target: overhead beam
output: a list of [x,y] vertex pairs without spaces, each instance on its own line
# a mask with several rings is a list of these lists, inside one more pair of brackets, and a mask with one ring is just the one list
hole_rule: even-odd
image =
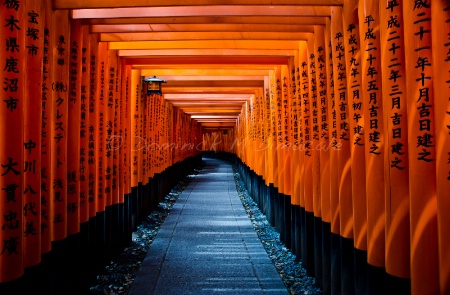
[[109,49],[115,50],[132,49],[199,49],[221,49],[225,48],[232,49],[251,49],[255,50],[268,49],[274,50],[281,49],[299,50],[299,41],[280,41],[276,42],[265,40],[200,40],[198,41],[141,41],[119,42],[111,42]]
[[102,0],[52,0],[53,9],[67,9],[90,8],[108,8],[131,7],[160,6],[176,6],[187,5],[191,6],[204,5],[277,5],[314,5],[337,6],[343,6],[343,0],[154,0],[150,1],[146,0],[135,0],[131,1],[127,0],[112,0],[108,1]]
[[209,15],[207,16],[198,16],[158,17],[160,16],[152,17],[118,18],[83,19],[82,23],[85,24],[98,25],[107,24],[173,24],[171,25],[178,24],[270,24],[307,25],[325,25],[327,17],[321,16],[275,16],[271,15],[263,16],[254,15],[238,16],[223,16]]
[[283,5],[279,6],[273,5],[250,6],[240,5],[217,5],[215,6],[171,6],[157,7],[153,6],[141,7],[126,7],[114,8],[76,9],[72,10],[71,17],[74,19],[111,18],[132,18],[155,17],[169,17],[192,16],[250,16],[254,15],[267,16],[331,16],[331,6],[315,6],[293,5]]
[[90,33],[121,33],[156,32],[243,32],[307,32],[314,33],[314,25],[274,24],[226,24],[207,23],[201,24],[154,24],[150,23],[148,24],[134,24],[90,25]]
[[141,76],[173,76],[177,75],[192,76],[236,76],[234,75],[243,76],[264,76],[269,74],[267,70],[263,69],[259,70],[255,69],[241,69],[238,68],[234,69],[141,69]]
[[227,48],[211,49],[200,49],[196,48],[188,49],[148,49],[145,48],[141,49],[118,49],[118,56],[125,57],[136,58],[134,57],[149,58],[168,56],[200,57],[208,56],[210,57],[214,56],[219,57],[239,57],[243,56],[256,57],[274,57],[272,56],[285,57],[294,56],[299,50],[291,49],[231,49]]
[[275,65],[288,64],[289,60],[287,57],[279,56],[268,56],[262,57],[258,56],[252,57],[244,56],[246,57],[234,56],[223,56],[219,57],[215,56],[168,56],[170,57],[162,56],[152,56],[154,57],[147,58],[131,57],[126,60],[127,64],[137,65],[141,65],[148,64],[157,66],[158,65],[177,65],[186,64],[207,65],[211,65],[211,61],[214,61],[213,65],[234,65],[238,64],[255,65],[268,65],[266,64]]
[[293,32],[243,32],[236,31],[232,32],[158,32],[136,33],[131,32],[123,33],[100,33],[100,41],[116,42],[133,41],[166,41],[177,40],[181,41],[202,40],[278,40],[304,40],[306,41],[311,33],[303,31]]

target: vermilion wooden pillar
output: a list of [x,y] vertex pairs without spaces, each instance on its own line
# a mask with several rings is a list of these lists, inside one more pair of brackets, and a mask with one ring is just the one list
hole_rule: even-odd
[[383,117],[383,106],[381,70],[381,56],[379,2],[370,0],[359,0],[359,20],[361,51],[361,85],[362,89],[361,96],[363,104],[362,109],[365,114],[364,121],[366,174],[367,220],[368,258],[369,267],[368,284],[370,294],[379,294],[384,291],[385,241],[385,225],[384,184],[385,178],[384,176],[386,133]]
[[366,198],[366,175],[365,148],[364,144],[366,135],[365,131],[362,91],[361,48],[360,35],[360,28],[358,14],[358,0],[351,0],[346,2],[342,10],[343,16],[342,20],[345,51],[345,70],[347,82],[347,96],[349,104],[349,123],[351,132],[349,136],[350,140],[352,189],[354,245],[355,285],[355,294],[367,293],[367,278],[366,274],[367,262],[367,221]]
[[[381,43],[385,49],[381,51],[382,92],[384,99],[384,117],[387,133],[385,160],[385,194],[386,246],[386,272],[396,277],[408,279],[410,275],[410,264],[409,259],[410,255],[409,214],[409,180],[408,157],[408,123],[406,89],[405,52],[404,42],[408,42],[404,38],[403,29],[404,23],[402,6],[401,2],[394,6],[388,1],[380,1],[380,10]],[[397,290],[396,294],[409,294],[410,290],[401,285],[397,286],[391,283],[390,285]],[[404,283],[409,285],[409,280]]]
[[341,290],[342,294],[355,294],[354,286],[353,231],[354,233],[352,182],[351,157],[351,144],[350,140],[352,131],[349,122],[349,108],[353,107],[349,102],[347,88],[347,78],[345,52],[346,48],[343,30],[342,17],[342,7],[333,7],[331,21],[331,39],[333,59],[333,75],[335,104],[336,128],[336,139],[335,144],[332,148],[337,149],[338,166],[339,196],[341,249]]
[[70,32],[68,11],[57,10],[53,12],[51,37],[54,47],[50,49],[51,53],[50,58],[54,59],[53,67],[51,68],[53,80],[51,83],[51,95],[53,103],[53,112],[51,115],[53,119],[52,128],[51,139],[51,168],[52,172],[50,202],[53,204],[54,211],[50,219],[54,226],[52,237],[52,241],[59,241],[67,238],[67,191],[68,187],[67,174],[68,170],[67,161],[68,120],[69,80],[70,48]]
[[70,52],[68,61],[69,67],[68,100],[68,115],[67,138],[67,203],[68,235],[73,235],[79,233],[80,229],[80,183],[79,179],[80,167],[80,131],[81,109],[81,90],[82,48],[83,44],[81,26],[80,21],[72,21],[70,28],[70,40],[67,48]]
[[45,4],[43,15],[43,30],[42,47],[43,51],[42,70],[42,94],[41,101],[42,105],[41,154],[41,243],[41,253],[49,253],[52,247],[51,245],[53,229],[53,223],[51,219],[53,215],[53,208],[51,198],[52,177],[51,160],[51,155],[52,151],[51,147],[53,124],[53,102],[51,94],[52,89],[53,73],[52,69],[54,61],[51,55],[54,41],[50,34],[52,30],[52,6],[50,2],[43,1]]
[[25,72],[26,61],[24,57],[26,43],[25,36],[27,24],[26,9],[25,4],[16,2],[2,3],[1,14],[5,24],[0,29],[4,42],[0,50],[3,67],[0,75],[1,81],[5,83],[1,90],[0,119],[0,131],[3,141],[8,143],[0,145],[0,216],[2,216],[2,227],[0,233],[0,241],[1,247],[0,254],[0,282],[7,282],[18,278],[24,274],[23,252],[24,248],[24,228],[23,213],[24,205],[23,194],[25,187],[23,180],[24,175],[23,171],[24,155],[23,128],[24,112],[26,97],[27,76]]
[[436,109],[435,104],[433,70],[431,24],[432,14],[430,2],[417,1],[413,2],[405,1],[403,5],[404,35],[409,37],[409,42],[405,42],[406,88],[408,123],[409,182],[410,210],[411,294],[439,294],[439,263],[437,219],[436,168],[436,139],[434,115]]
[[41,158],[42,124],[37,124],[37,122],[42,122],[42,95],[43,89],[42,85],[43,71],[42,65],[44,50],[40,42],[44,37],[44,1],[28,1],[26,4],[26,17],[23,22],[23,28],[29,32],[26,37],[26,45],[28,50],[22,54],[26,54],[26,61],[27,67],[24,85],[26,85],[24,111],[24,190],[23,195],[24,207],[23,211],[24,217],[24,266],[25,268],[39,264],[41,261],[41,202]]
[[438,212],[439,269],[440,283],[440,290],[441,294],[450,293],[450,266],[446,261],[450,260],[450,238],[448,234],[450,230],[450,216],[447,210],[450,206],[450,199],[447,194],[450,190],[450,163],[449,159],[450,153],[450,93],[449,89],[450,85],[450,45],[449,41],[450,25],[450,1],[434,1],[432,8],[432,37],[433,51],[432,62],[433,66],[435,102],[436,138],[436,164],[437,170],[436,174],[437,186]]

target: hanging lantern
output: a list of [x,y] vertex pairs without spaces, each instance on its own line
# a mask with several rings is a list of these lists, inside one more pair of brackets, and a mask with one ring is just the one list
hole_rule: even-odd
[[155,94],[157,94],[162,95],[161,84],[162,83],[166,83],[166,81],[158,78],[156,76],[152,76],[154,77],[144,79],[144,84],[145,88],[143,89],[147,89],[147,96],[148,96],[154,93]]

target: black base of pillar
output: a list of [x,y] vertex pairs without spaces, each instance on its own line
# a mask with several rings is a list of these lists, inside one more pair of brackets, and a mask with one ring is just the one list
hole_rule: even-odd
[[[335,234],[331,232],[331,287],[331,294],[340,294],[341,292],[341,260],[340,253],[341,255],[340,244],[340,235]],[[360,293],[363,294],[365,293]]]
[[353,239],[345,238],[341,236],[340,239],[341,261],[341,295],[355,295],[354,284],[354,254]]
[[322,219],[319,217],[314,216],[314,239],[313,243],[314,253],[314,262],[315,280],[315,284],[317,288],[323,289],[323,283],[322,260]]
[[331,236],[331,223],[322,222],[322,277],[323,275],[322,284],[322,295],[330,295],[331,293]]
[[305,211],[305,228],[306,232],[305,236],[306,248],[306,259],[303,260],[304,266],[306,270],[308,276],[314,277],[315,275],[315,257],[314,252],[315,254],[314,243],[314,213],[312,212]]
[[366,294],[368,293],[367,288],[367,252],[365,251],[354,248],[354,282],[355,294]]
[[386,295],[410,295],[411,293],[411,280],[406,278],[401,278],[388,274],[387,273],[385,277],[386,281]]
[[386,294],[386,285],[385,287],[386,274],[384,268],[378,267],[372,266],[374,265],[367,264],[367,279],[368,295],[385,294]]

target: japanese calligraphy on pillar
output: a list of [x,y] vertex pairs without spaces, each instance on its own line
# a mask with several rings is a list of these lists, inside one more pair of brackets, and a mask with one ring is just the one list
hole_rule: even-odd
[[112,146],[113,150],[112,182],[113,204],[118,204],[120,199],[124,196],[119,196],[120,179],[119,175],[120,157],[122,145],[121,140],[120,134],[121,130],[120,121],[120,103],[121,93],[120,72],[119,74],[120,65],[119,61],[117,57],[117,53],[118,52],[114,51],[114,60],[115,70],[114,77],[115,75],[114,90],[114,104],[113,127],[113,142]]
[[125,100],[121,103],[121,107],[123,112],[123,157],[122,155],[123,162],[123,184],[125,188],[124,192],[127,194],[130,193],[130,138],[129,134],[130,130],[130,115],[129,117],[130,109],[129,105],[130,103],[130,82],[131,68],[127,65],[123,73],[124,75],[123,84],[124,82],[122,99]]
[[358,11],[358,0],[350,0],[343,7],[343,16],[342,20],[344,40],[346,77],[347,83],[347,92],[348,110],[350,129],[350,147],[351,155],[353,210],[354,228],[354,247],[361,250],[367,250],[367,220],[366,197],[365,148],[364,143],[365,139],[363,106],[362,93],[362,84],[360,29]]
[[27,267],[38,264],[41,260],[41,200],[40,196],[41,184],[41,125],[36,123],[42,121],[42,103],[40,99],[36,99],[36,96],[41,98],[42,88],[41,84],[42,80],[42,66],[43,50],[41,44],[43,40],[43,22],[41,16],[43,12],[43,6],[41,1],[35,1],[31,2],[27,2],[26,12],[27,16],[26,46],[28,50],[26,58],[27,68],[27,91],[24,97],[26,102],[24,112],[24,196],[24,266]]
[[405,204],[409,203],[408,141],[407,115],[405,59],[403,29],[403,9],[401,1],[390,0],[385,2],[380,6],[381,42],[389,49],[381,51],[382,65],[382,90],[385,103],[384,108],[384,115],[388,133],[386,151],[386,161],[390,164],[386,166],[385,188],[386,194],[386,218],[386,269],[388,273],[401,277],[408,278],[410,273],[409,262],[410,258],[409,243],[410,239],[409,230],[409,210],[405,210]]
[[106,159],[107,152],[106,148],[107,132],[108,124],[106,116],[108,100],[107,75],[107,44],[100,43],[98,46],[96,65],[97,67],[96,71],[97,76],[96,97],[96,104],[97,128],[95,133],[96,135],[96,166],[97,172],[96,183],[97,190],[96,194],[97,212],[103,212],[107,203],[105,195],[106,187],[106,170],[107,166]]
[[69,74],[69,90],[67,138],[68,142],[67,153],[67,193],[68,235],[79,233],[80,227],[80,206],[80,184],[79,180],[80,160],[80,124],[81,102],[80,98],[81,94],[81,57],[82,41],[81,26],[79,21],[73,21],[71,24],[70,43]]
[[52,34],[55,44],[52,57],[55,63],[52,69],[53,73],[52,89],[53,107],[52,150],[52,191],[51,200],[54,210],[52,220],[54,227],[54,240],[59,240],[64,239],[67,235],[67,163],[67,140],[68,120],[69,78],[70,31],[67,11],[55,11],[54,13],[52,29],[54,28]]
[[104,191],[106,206],[112,205],[113,193],[113,180],[114,152],[115,148],[114,125],[115,100],[116,92],[116,63],[115,52],[108,50],[108,57],[105,66],[105,84],[107,97],[104,97],[107,101],[104,108],[105,128],[105,142],[104,163],[105,171],[104,169],[105,184]]
[[131,151],[131,187],[137,187],[138,183],[138,164],[139,160],[138,149],[140,133],[139,132],[139,115],[141,86],[140,83],[140,70],[131,70],[131,92],[132,90],[131,99]]
[[2,38],[2,43],[0,51],[0,56],[2,64],[0,78],[3,85],[1,89],[0,125],[7,128],[1,128],[0,133],[3,139],[9,143],[0,145],[0,266],[3,271],[0,272],[0,282],[16,279],[23,274],[23,219],[23,211],[24,205],[22,197],[25,188],[22,181],[24,144],[23,139],[23,118],[25,79],[25,60],[20,56],[25,50],[25,33],[27,26],[25,11],[25,5],[18,1],[6,1],[1,5],[2,26],[0,30]]
[[[431,1],[427,0],[403,1],[404,35],[411,39],[404,42],[405,52],[406,80],[408,128],[408,148],[410,192],[410,225],[411,241],[414,241],[414,247],[411,247],[411,289],[413,294],[430,293],[439,293],[439,265],[437,252],[428,250],[438,246],[437,225],[436,167],[436,144],[434,115],[435,111],[435,99],[433,89],[432,47],[431,21],[432,17],[431,10]],[[440,63],[434,66],[440,67]]]
[[[384,197],[385,193],[384,188],[384,162],[385,133],[383,117],[383,101],[382,96],[381,73],[379,2],[374,0],[365,0],[360,2],[359,15],[361,49],[365,51],[361,53],[362,85],[363,109],[365,113],[365,123],[367,134],[365,141],[366,181],[367,189],[366,193],[367,199],[368,262],[376,266],[381,267],[385,267],[385,245],[384,224],[385,204]],[[383,223],[379,224],[382,219]]]
[[96,212],[97,172],[96,164],[97,148],[98,144],[96,140],[98,124],[98,108],[97,85],[98,77],[97,68],[98,70],[97,62],[98,44],[95,35],[89,37],[89,110],[88,121],[89,126],[88,131],[88,165],[89,169],[88,176],[88,190],[89,216],[91,217],[95,216]]
[[83,42],[81,50],[81,72],[80,105],[80,131],[79,135],[80,139],[79,162],[80,202],[79,206],[80,208],[80,222],[87,222],[89,219],[89,165],[89,132],[88,128],[89,124],[89,91],[90,69],[90,47],[88,26],[82,26],[82,42]]
[[40,169],[41,182],[40,186],[41,192],[41,224],[40,222],[42,254],[51,251],[51,236],[53,229],[53,224],[50,219],[53,215],[50,196],[52,183],[51,164],[51,141],[53,105],[51,93],[51,82],[53,79],[51,75],[51,71],[53,60],[51,57],[51,43],[53,40],[50,35],[51,19],[47,14],[51,14],[51,4],[47,3],[45,9],[45,17],[41,20],[44,22],[42,48],[42,79],[41,110],[42,114],[41,123],[41,171]]

